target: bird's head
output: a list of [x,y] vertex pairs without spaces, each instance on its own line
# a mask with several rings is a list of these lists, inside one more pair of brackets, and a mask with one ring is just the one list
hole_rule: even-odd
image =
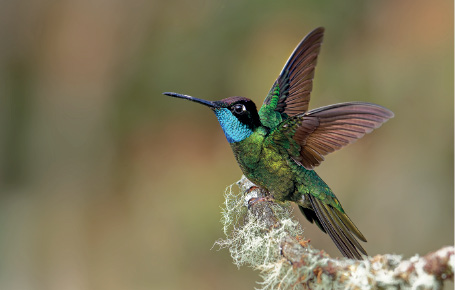
[[242,97],[231,97],[217,101],[209,101],[180,94],[167,92],[163,94],[173,97],[185,99],[202,104],[211,108],[214,112],[222,128],[229,143],[234,143],[239,142],[250,136],[257,127],[261,126],[261,124],[256,106],[252,100]]

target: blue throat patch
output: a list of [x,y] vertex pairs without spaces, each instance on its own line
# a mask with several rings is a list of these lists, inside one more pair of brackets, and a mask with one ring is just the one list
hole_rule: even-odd
[[220,109],[215,109],[214,112],[223,130],[228,142],[231,143],[239,142],[250,136],[253,132],[248,126],[239,121],[231,112],[228,108],[222,108]]

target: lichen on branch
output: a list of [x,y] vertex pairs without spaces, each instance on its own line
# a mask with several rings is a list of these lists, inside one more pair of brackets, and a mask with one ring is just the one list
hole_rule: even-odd
[[278,203],[267,198],[267,192],[257,187],[243,176],[237,183],[239,190],[234,192],[232,184],[226,190],[222,218],[223,229],[226,237],[217,241],[214,245],[229,249],[234,262],[238,267],[246,265],[260,271],[263,280],[259,283],[263,289],[440,289],[444,281],[449,280],[453,281],[453,274],[455,266],[454,246],[446,247],[422,257],[417,255],[408,260],[403,260],[403,256],[386,254],[368,257],[361,261],[344,258],[340,259],[334,259],[324,252],[311,247],[308,241],[303,238],[303,230],[298,222],[293,218],[290,203]]

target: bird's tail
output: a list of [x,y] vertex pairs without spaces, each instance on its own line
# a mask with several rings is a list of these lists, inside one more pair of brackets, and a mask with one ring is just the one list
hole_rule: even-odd
[[302,213],[304,214],[309,221],[313,221],[325,232],[329,235],[337,247],[344,256],[353,259],[362,259],[362,254],[367,256],[367,253],[357,240],[356,237],[366,243],[366,239],[346,214],[319,199],[311,194],[308,195],[313,210],[301,208]]

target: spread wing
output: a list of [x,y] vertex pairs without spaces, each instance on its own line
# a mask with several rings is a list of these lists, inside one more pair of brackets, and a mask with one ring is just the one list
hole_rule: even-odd
[[260,118],[263,125],[270,128],[274,128],[285,119],[307,111],[312,87],[315,68],[318,56],[323,38],[324,28],[320,27],[311,32],[301,41],[288,60],[264,101],[263,105],[259,111]]
[[351,102],[332,105],[312,110],[304,114],[297,115],[286,120],[272,134],[275,142],[281,144],[295,161],[310,170],[317,166],[324,160],[324,156],[354,142],[373,130],[379,127],[386,121],[394,116],[390,110],[375,104],[359,102]]

